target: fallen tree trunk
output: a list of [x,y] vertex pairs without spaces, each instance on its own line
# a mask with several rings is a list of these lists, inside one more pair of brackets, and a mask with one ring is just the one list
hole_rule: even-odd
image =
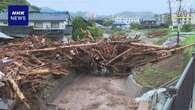
[[186,48],[191,47],[195,45],[195,43],[188,45],[176,48],[174,48],[167,51],[173,52],[185,49]]
[[131,43],[130,44],[130,45],[144,47],[148,47],[152,48],[165,49],[169,49],[165,47],[159,45],[151,44],[139,43],[133,42]]
[[29,72],[29,75],[49,75],[47,74],[52,73],[50,69],[48,68],[41,68],[39,69],[34,69]]
[[38,49],[28,50],[20,51],[20,53],[27,53],[40,52],[54,51],[56,50],[68,48],[74,48],[81,47],[90,46],[94,46],[99,44],[99,42],[95,43],[81,44],[72,45],[64,46],[54,47],[48,48]]
[[110,64],[117,59],[124,55],[132,50],[132,48],[131,48],[127,50],[117,56],[106,63],[106,65],[109,65]]
[[17,84],[13,79],[9,78],[7,80],[11,86],[14,92],[20,100],[20,101],[24,103],[25,106],[29,109],[30,109],[30,105],[28,104],[26,100],[27,100],[23,93],[21,91]]

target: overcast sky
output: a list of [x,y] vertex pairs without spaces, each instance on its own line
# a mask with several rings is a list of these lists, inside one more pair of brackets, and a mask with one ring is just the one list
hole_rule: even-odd
[[[138,11],[136,12],[143,11],[151,11],[155,13],[161,13],[168,12],[168,7],[167,0],[27,0],[32,4],[41,7],[47,7],[60,11],[65,11],[65,10],[73,12],[80,11],[85,11],[98,14],[103,14],[105,15],[112,14],[124,11]],[[188,1],[193,1],[193,3],[189,3],[193,6],[195,6],[195,0],[185,0]]]

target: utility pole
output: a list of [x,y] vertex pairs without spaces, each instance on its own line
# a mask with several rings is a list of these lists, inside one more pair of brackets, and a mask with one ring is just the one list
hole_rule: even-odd
[[192,12],[193,10],[190,6],[189,18],[190,16],[189,20],[189,24],[193,23],[192,22]]
[[170,21],[169,20],[171,27],[172,31],[173,30],[173,26],[172,13],[172,7],[171,0],[168,0],[169,7],[169,11]]
[[175,0],[179,2],[179,6],[177,16],[178,29],[177,30],[177,45],[179,45],[180,41],[180,36],[181,24],[182,12],[181,13],[182,7],[182,0]]

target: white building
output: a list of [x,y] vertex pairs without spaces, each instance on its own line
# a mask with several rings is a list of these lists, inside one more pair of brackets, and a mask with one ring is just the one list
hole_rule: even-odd
[[114,25],[122,26],[124,28],[129,28],[131,24],[136,23],[140,24],[140,18],[138,17],[131,17],[119,16],[115,16],[117,17],[113,17]]
[[178,18],[177,14],[173,14],[172,16],[173,26],[177,26],[178,24],[178,19],[180,19],[180,23],[181,25],[188,24],[192,24],[192,20],[195,18],[192,18],[192,17],[188,15],[186,16],[182,16]]

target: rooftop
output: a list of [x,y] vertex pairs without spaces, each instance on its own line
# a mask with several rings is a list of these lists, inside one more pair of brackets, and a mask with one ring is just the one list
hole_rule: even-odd
[[0,40],[1,38],[4,39],[13,39],[13,38],[1,32],[0,33]]
[[[63,21],[66,20],[68,17],[68,20],[70,16],[68,12],[42,12],[40,13],[30,13],[29,16],[29,20],[38,21],[43,21],[48,20],[46,21],[59,20]],[[7,13],[0,13],[0,20],[7,20],[8,18],[8,17]]]

